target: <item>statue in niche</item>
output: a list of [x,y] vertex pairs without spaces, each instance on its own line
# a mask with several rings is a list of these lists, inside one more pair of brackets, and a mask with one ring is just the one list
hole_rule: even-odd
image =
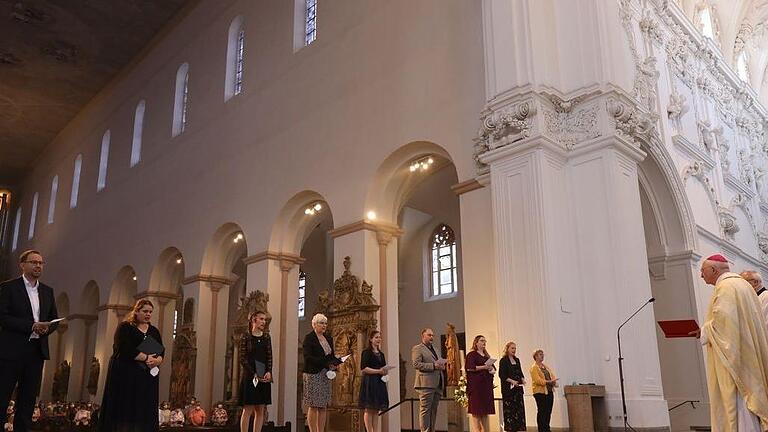
[[333,383],[332,400],[329,415],[329,423],[333,429],[358,432],[363,430],[363,423],[358,407],[359,389],[361,380],[360,363],[361,352],[366,348],[368,336],[372,330],[377,329],[378,322],[375,316],[380,307],[372,296],[373,287],[365,281],[362,281],[351,273],[351,257],[344,257],[344,273],[334,281],[331,297],[325,291],[320,297],[320,307],[329,318],[328,328],[334,340],[336,356],[350,356],[339,369]]
[[182,325],[192,325],[194,316],[194,299],[189,298],[185,301],[183,309],[182,317],[183,317],[182,321]]
[[66,360],[61,362],[54,374],[52,393],[52,399],[55,401],[61,401],[66,400],[67,396],[70,372],[70,365]]
[[170,396],[171,406],[176,407],[182,407],[194,390],[194,374],[196,359],[196,334],[194,330],[191,326],[182,326],[173,342],[173,354],[171,367],[172,371],[170,389]]
[[461,369],[460,350],[458,338],[457,338],[454,325],[450,323],[446,323],[446,341],[445,341],[447,365],[447,386],[457,386],[461,375]]
[[98,386],[98,381],[100,373],[100,362],[96,357],[92,357],[92,359],[89,372],[89,376],[87,384],[87,388],[88,392],[91,396],[95,396],[97,392]]

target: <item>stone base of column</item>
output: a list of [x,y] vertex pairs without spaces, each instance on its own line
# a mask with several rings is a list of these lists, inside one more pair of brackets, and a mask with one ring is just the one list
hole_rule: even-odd
[[[454,401],[446,401],[448,416],[448,432],[464,432],[464,418],[467,416],[466,409],[462,407]],[[446,391],[448,399],[453,399],[455,395],[456,386],[448,386]]]

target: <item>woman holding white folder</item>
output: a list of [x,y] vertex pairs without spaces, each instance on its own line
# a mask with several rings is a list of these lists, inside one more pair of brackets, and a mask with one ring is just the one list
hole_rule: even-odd
[[310,432],[324,432],[327,419],[327,409],[331,401],[332,390],[331,381],[335,376],[335,371],[341,362],[335,355],[332,336],[326,333],[329,318],[322,314],[316,314],[312,319],[313,331],[307,334],[303,343],[304,366],[303,373],[303,404],[307,409],[307,422]]
[[376,432],[378,429],[378,412],[385,410],[389,404],[386,382],[388,378],[388,372],[391,368],[387,366],[385,357],[381,349],[382,337],[380,331],[375,330],[370,333],[368,348],[363,351],[361,355],[361,368],[363,375],[359,397],[359,406],[364,412],[364,421],[366,432]]
[[494,361],[486,351],[486,337],[479,335],[474,338],[471,351],[466,355],[465,367],[467,375],[468,412],[471,416],[471,432],[489,432],[488,415],[495,414],[493,391],[493,382],[495,370]]

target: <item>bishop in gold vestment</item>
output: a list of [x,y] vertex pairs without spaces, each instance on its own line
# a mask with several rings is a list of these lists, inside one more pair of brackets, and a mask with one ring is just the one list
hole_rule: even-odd
[[721,255],[713,255],[702,264],[701,276],[707,283],[715,286],[705,321],[702,327],[701,338],[707,357],[707,376],[713,432],[758,432],[768,430],[768,338],[758,299],[752,287],[737,274],[731,273],[727,260]]

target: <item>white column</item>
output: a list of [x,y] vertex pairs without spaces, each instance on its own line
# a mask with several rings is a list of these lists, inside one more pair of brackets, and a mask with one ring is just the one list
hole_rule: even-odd
[[[398,227],[385,224],[363,221],[330,231],[334,241],[334,279],[340,276],[344,270],[342,264],[346,255],[351,258],[351,272],[362,281],[366,281],[373,286],[372,294],[381,307],[378,318],[383,337],[383,350],[388,363],[399,367],[399,331],[397,272],[397,238],[403,233]],[[392,370],[387,384],[390,406],[400,401],[399,368]],[[393,432],[400,432],[400,408],[395,408],[382,417],[382,430]]]

